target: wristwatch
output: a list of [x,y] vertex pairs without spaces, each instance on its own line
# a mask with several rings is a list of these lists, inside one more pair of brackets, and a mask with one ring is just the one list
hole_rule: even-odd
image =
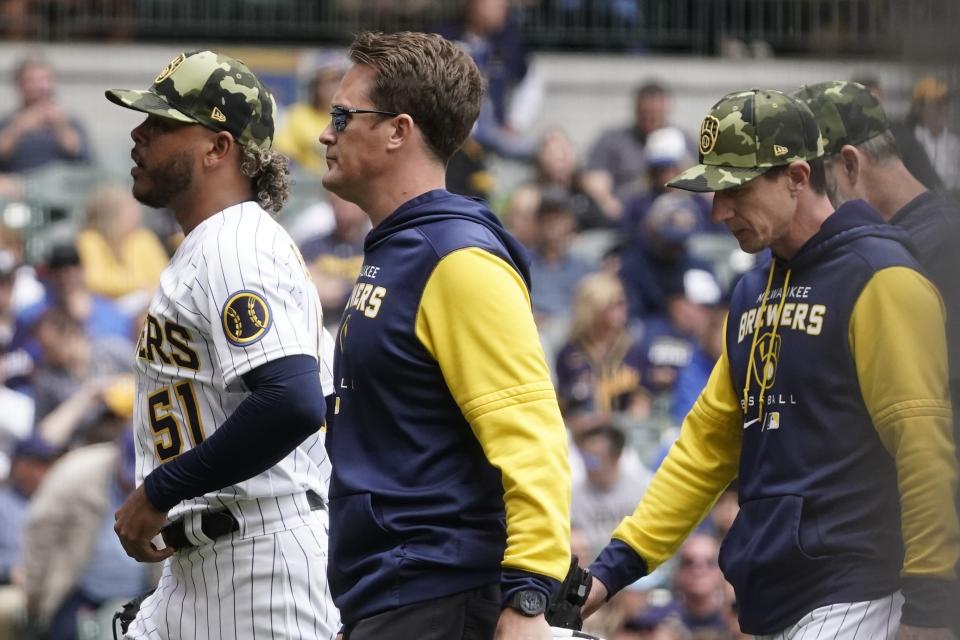
[[506,602],[506,606],[515,610],[525,616],[534,617],[545,613],[547,605],[547,598],[542,592],[531,589],[526,589],[514,593]]

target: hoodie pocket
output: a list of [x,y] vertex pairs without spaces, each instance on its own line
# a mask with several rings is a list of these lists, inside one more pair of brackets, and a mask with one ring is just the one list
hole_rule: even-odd
[[331,546],[341,561],[355,560],[361,562],[373,553],[390,549],[397,546],[396,538],[385,528],[375,510],[370,493],[360,493],[331,499],[331,513],[334,518],[330,532]]
[[802,496],[788,495],[749,501],[742,505],[732,527],[721,546],[719,560],[724,575],[736,590],[738,599],[760,603],[786,589],[794,589],[798,576],[814,577],[829,565],[829,558],[812,555],[802,544],[801,529],[815,534],[816,528],[814,522],[802,523],[803,501]]

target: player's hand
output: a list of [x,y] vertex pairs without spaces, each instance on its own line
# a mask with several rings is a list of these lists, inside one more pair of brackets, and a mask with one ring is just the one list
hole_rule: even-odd
[[159,562],[173,555],[175,550],[169,547],[159,550],[151,542],[159,533],[161,528],[166,522],[166,513],[156,509],[147,497],[143,485],[133,491],[115,514],[115,522],[114,529],[124,549],[129,556],[141,562]]
[[607,598],[608,592],[606,586],[598,579],[594,576],[592,579],[591,587],[587,599],[582,608],[581,614],[583,619],[585,620],[603,605]]
[[494,638],[498,640],[552,640],[552,632],[543,615],[531,617],[525,616],[511,608],[504,608],[499,618]]
[[917,627],[904,624],[900,624],[895,640],[951,640],[952,636],[949,630],[945,628],[935,628]]

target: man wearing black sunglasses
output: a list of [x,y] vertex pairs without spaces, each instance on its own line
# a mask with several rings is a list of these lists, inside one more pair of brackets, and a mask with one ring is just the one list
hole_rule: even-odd
[[334,469],[331,481],[330,585],[349,640],[391,637],[430,639],[551,638],[544,612],[570,565],[569,518],[570,486],[565,431],[531,312],[527,254],[483,203],[447,192],[444,180],[446,163],[467,137],[478,115],[483,90],[480,74],[467,53],[439,36],[414,33],[363,34],[356,38],[349,53],[353,64],[333,97],[332,121],[319,139],[328,149],[324,187],[365,210],[374,226],[365,242],[365,261],[339,326],[334,373],[338,395],[331,411],[327,443]]
[[399,113],[379,110],[348,108],[338,105],[333,105],[330,113],[332,120],[332,125],[338,133],[342,133],[346,128],[350,116],[354,114],[375,114],[389,116],[396,116],[400,115]]

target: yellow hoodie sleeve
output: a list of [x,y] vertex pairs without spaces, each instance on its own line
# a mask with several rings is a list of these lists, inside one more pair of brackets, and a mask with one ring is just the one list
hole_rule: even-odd
[[723,351],[708,380],[707,385],[684,420],[679,437],[671,448],[632,515],[624,519],[611,536],[626,543],[644,560],[648,571],[652,571],[673,555],[682,542],[707,514],[720,495],[737,475],[742,441],[742,411],[733,385],[725,341]]
[[880,438],[895,460],[899,485],[905,554],[902,576],[953,579],[960,550],[960,530],[954,504],[957,476],[948,388],[944,309],[936,288],[919,273],[906,267],[892,267],[877,272],[868,283],[857,300],[850,320],[849,339],[864,400]]
[[518,273],[500,258],[480,248],[466,248],[442,257],[425,286],[416,322],[416,336],[438,363],[450,392],[476,436],[491,464],[501,470],[506,511],[507,545],[502,566],[534,573],[562,581],[570,565],[570,515],[571,486],[565,430],[532,314],[528,290]]

